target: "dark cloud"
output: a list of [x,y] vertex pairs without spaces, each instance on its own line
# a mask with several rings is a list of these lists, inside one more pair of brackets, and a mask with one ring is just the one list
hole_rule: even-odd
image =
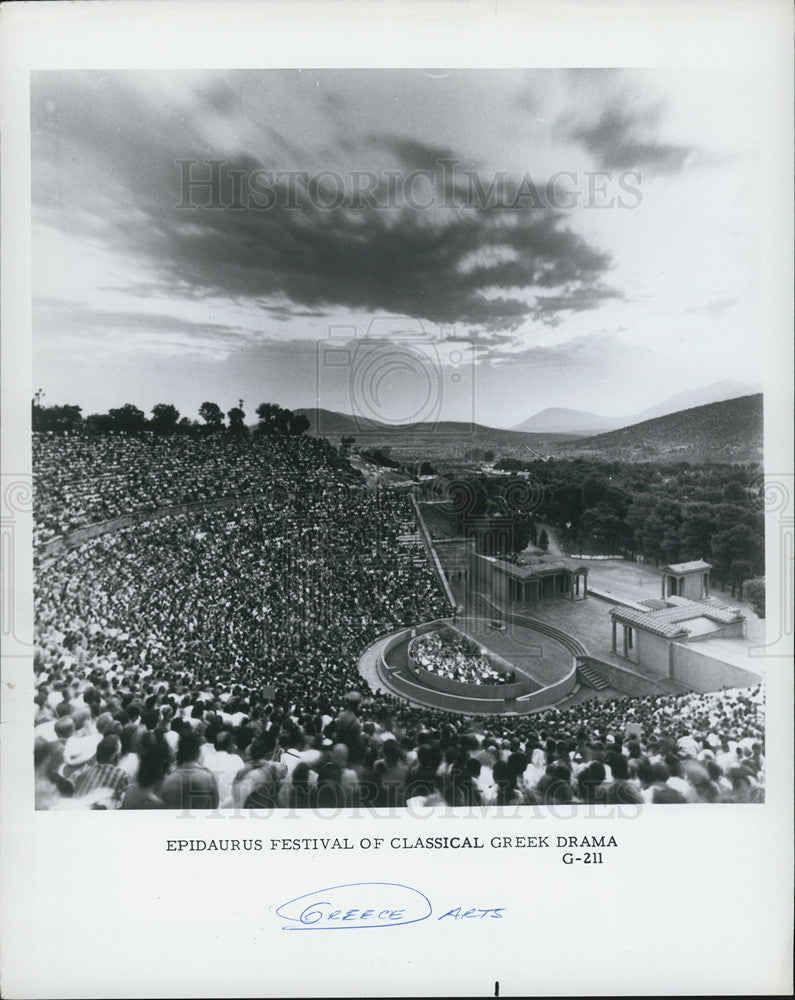
[[60,326],[65,325],[89,337],[106,336],[109,330],[121,335],[133,335],[143,333],[154,336],[164,344],[177,342],[184,347],[187,341],[201,336],[206,350],[211,342],[217,350],[228,351],[238,346],[242,337],[253,338],[258,336],[257,332],[229,324],[221,324],[188,320],[163,313],[100,309],[81,303],[48,297],[37,300],[35,310],[39,334],[46,333],[52,319]]
[[637,111],[629,110],[615,101],[594,124],[580,125],[571,130],[570,136],[596,156],[599,167],[606,169],[648,168],[661,173],[675,173],[681,170],[693,151],[693,147],[678,145],[659,141],[653,134],[659,118],[659,108],[653,107]]
[[300,163],[302,159],[307,154],[296,144],[291,142],[280,132],[272,126],[267,126],[267,133],[274,141],[279,153],[286,153],[294,163]]
[[[352,210],[324,208],[302,197],[300,209],[291,208],[284,185],[273,185],[278,196],[270,207],[245,201],[236,209],[227,186],[217,207],[179,208],[184,199],[179,161],[196,161],[191,177],[210,177],[207,161],[222,156],[208,145],[200,123],[187,120],[183,106],[146,99],[144,87],[130,87],[124,74],[37,74],[32,83],[33,192],[39,218],[68,232],[89,235],[123,254],[133,253],[153,274],[152,283],[190,297],[219,296],[270,306],[277,318],[324,313],[337,307],[422,318],[437,323],[467,325],[489,331],[511,331],[532,315],[551,323],[560,312],[597,307],[606,297],[618,295],[601,281],[611,259],[566,226],[562,215],[547,208],[495,211],[483,205],[425,210],[405,203],[382,209],[375,203]],[[413,140],[382,137],[406,167],[414,168],[452,152]],[[263,165],[245,149],[224,162],[224,179],[239,170],[247,183]],[[223,108],[233,95],[220,86],[212,99]],[[549,288],[550,296],[534,306],[533,288]],[[193,191],[199,206],[206,200],[207,190]],[[273,298],[289,305],[273,307]]]
[[388,150],[393,153],[402,165],[411,170],[424,170],[435,172],[439,170],[439,161],[452,160],[460,161],[453,149],[446,147],[429,145],[409,137],[386,134],[372,134],[370,138],[373,144]]
[[[552,288],[564,283],[570,288],[561,297],[561,308],[570,309],[579,292],[581,303],[610,262],[564,226],[552,213],[518,218],[518,225],[508,225],[484,211],[461,212],[435,224],[418,212],[404,208],[395,212],[363,209],[352,216],[305,206],[300,212],[279,206],[267,211],[195,210],[188,225],[159,221],[157,232],[136,228],[126,234],[146,257],[156,257],[161,267],[209,294],[258,299],[272,295],[287,298],[292,303],[327,311],[332,306],[424,318],[436,323],[459,323],[493,329],[515,328],[532,312],[532,305],[515,290],[537,285]],[[462,262],[493,247],[508,248],[517,258],[463,269]],[[554,311],[552,302],[543,314]]]
[[323,318],[329,315],[321,310],[299,309],[289,305],[273,305],[262,303],[258,306],[280,322],[285,322],[291,319],[298,318]]
[[548,296],[537,296],[534,311],[542,318],[550,313],[555,314],[565,311],[581,312],[597,308],[603,301],[613,298],[624,298],[623,294],[617,290],[606,286],[595,285],[587,287],[575,287],[563,294]]
[[514,350],[507,354],[501,349],[502,345],[493,350],[488,342],[479,345],[484,359],[495,360],[509,359],[512,365],[523,366],[550,373],[566,374],[574,371],[603,370],[606,365],[620,365],[622,359],[631,354],[643,353],[643,345],[628,345],[616,336],[619,330],[578,337],[561,344],[549,345],[533,345]]
[[216,79],[202,91],[201,96],[204,103],[214,112],[219,115],[229,115],[234,111],[238,103],[237,96],[233,88],[224,80]]

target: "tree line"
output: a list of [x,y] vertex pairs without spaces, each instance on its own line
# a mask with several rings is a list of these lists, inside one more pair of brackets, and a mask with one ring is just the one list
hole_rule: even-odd
[[530,472],[537,499],[534,515],[554,527],[569,551],[639,556],[657,565],[704,559],[713,565],[715,580],[742,594],[743,583],[764,573],[764,521],[761,470],[757,465],[717,465],[693,467],[686,463],[614,463],[583,459],[524,462],[508,458],[497,464],[499,469]]
[[[511,559],[517,556],[531,543],[540,547],[540,537],[535,520],[530,514],[507,505],[501,487],[506,481],[485,475],[456,475],[444,474],[436,478],[426,488],[429,498],[441,502],[435,511],[446,523],[451,534],[475,539],[476,551],[482,554]],[[548,546],[548,540],[544,531],[543,545]]]
[[751,583],[747,596],[757,598],[764,569],[764,517],[761,496],[761,469],[754,465],[691,466],[686,463],[627,463],[582,459],[555,459],[531,461],[503,458],[495,465],[498,470],[517,473],[517,478],[484,474],[439,477],[431,486],[431,495],[446,501],[453,531],[467,533],[467,524],[478,524],[507,540],[494,546],[494,555],[501,546],[507,554],[521,552],[529,542],[544,550],[549,542],[541,523],[551,524],[567,552],[618,555],[628,558],[642,557],[656,566],[699,559],[712,563],[714,581],[742,597],[744,587]]
[[[182,416],[174,405],[163,403],[155,404],[148,419],[145,412],[131,403],[83,417],[81,407],[74,404],[43,406],[34,399],[32,403],[32,431],[62,433],[84,432],[97,434],[118,433],[137,435],[148,431],[160,436],[184,434],[192,435],[225,433],[235,436],[247,435],[252,431],[247,424],[242,400],[225,414],[217,403],[208,401],[202,403],[198,411],[201,422]],[[263,402],[255,410],[258,420],[252,433],[295,436],[305,433],[311,426],[307,417],[273,403]]]

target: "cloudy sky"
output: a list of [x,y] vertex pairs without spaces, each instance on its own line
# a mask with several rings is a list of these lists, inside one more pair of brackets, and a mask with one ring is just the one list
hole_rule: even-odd
[[759,117],[753,81],[736,73],[693,71],[548,70],[522,71],[431,70],[139,72],[39,72],[32,77],[33,286],[34,379],[47,404],[77,402],[87,414],[129,401],[148,411],[157,402],[172,402],[191,418],[207,398],[227,409],[243,398],[249,417],[263,399],[294,407],[318,405],[390,420],[444,417],[508,427],[549,406],[565,406],[612,415],[631,414],[681,391],[727,378],[760,380],[757,167]]

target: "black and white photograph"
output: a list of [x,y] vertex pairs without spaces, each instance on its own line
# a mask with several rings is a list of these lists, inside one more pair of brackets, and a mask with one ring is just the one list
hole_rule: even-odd
[[[30,455],[29,477],[4,467],[4,529],[27,517],[29,556],[5,546],[14,571],[29,559],[32,587],[13,669],[25,692],[20,761],[29,809],[53,843],[77,830],[110,846],[118,835],[141,845],[140,867],[126,851],[124,882],[145,880],[147,851],[193,880],[212,863],[245,894],[254,868],[285,866],[274,899],[259,885],[273,949],[303,932],[395,926],[388,947],[409,950],[421,928],[435,928],[454,951],[474,947],[461,925],[475,920],[485,943],[511,920],[507,890],[450,890],[470,867],[494,861],[529,891],[541,856],[571,893],[610,891],[610,864],[656,815],[673,830],[768,827],[771,782],[783,778],[768,726],[791,679],[793,474],[770,444],[790,427],[787,328],[773,329],[767,96],[755,64],[641,65],[629,58],[617,65],[365,64],[239,65],[35,64],[27,74],[29,143],[29,340],[21,453]],[[445,987],[340,980],[327,993],[425,995]],[[451,979],[450,990],[501,995],[497,972]],[[765,991],[784,979],[749,962],[739,992]],[[535,995],[540,988],[514,972],[502,995]],[[587,992],[633,992],[623,972]],[[118,990],[97,970],[79,995]],[[179,983],[157,980],[159,996],[181,995]],[[429,874],[459,864],[444,889]],[[681,967],[669,979],[679,993],[692,973]],[[518,910],[510,934],[534,933]],[[631,916],[654,899],[630,894]],[[355,934],[322,943],[362,947]],[[277,980],[285,996],[310,988]],[[682,846],[659,866],[676,870]]]
[[755,168],[748,81],[738,74],[577,69],[522,71],[41,72],[31,80],[34,395],[32,412],[35,554],[35,747],[37,808],[295,808],[321,806],[762,803],[765,785],[763,394],[753,329],[761,275],[748,247],[759,237],[746,179]]

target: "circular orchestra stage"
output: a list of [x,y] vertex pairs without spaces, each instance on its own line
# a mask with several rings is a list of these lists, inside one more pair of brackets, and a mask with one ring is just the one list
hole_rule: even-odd
[[[379,639],[367,648],[360,659],[360,671],[366,676],[374,671],[382,688],[416,705],[470,715],[523,714],[553,705],[568,696],[576,688],[578,661],[588,653],[577,639],[546,623],[521,616],[507,615],[499,619],[475,617],[449,618],[402,629]],[[412,654],[412,643],[422,636],[435,632],[450,635],[450,630],[478,645],[491,666],[506,677],[505,683],[466,683],[420,665]]]

